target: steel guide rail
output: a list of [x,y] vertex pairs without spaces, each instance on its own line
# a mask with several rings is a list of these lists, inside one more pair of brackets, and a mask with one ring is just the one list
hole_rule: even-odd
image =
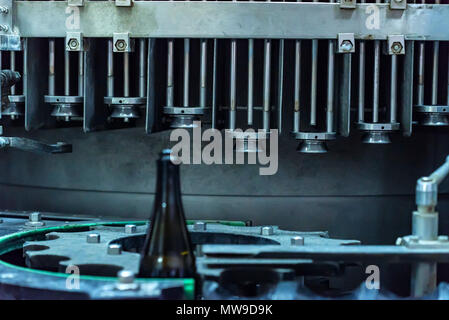
[[129,32],[131,37],[172,38],[283,39],[336,39],[338,33],[354,33],[355,39],[376,40],[386,40],[388,35],[404,35],[406,40],[449,40],[449,5],[408,4],[405,10],[391,9],[389,3],[359,3],[352,9],[342,9],[339,3],[269,2],[232,2],[139,1],[133,2],[131,7],[117,7],[114,1],[85,1],[83,6],[68,8],[68,1],[14,1],[14,5],[9,15],[13,15],[12,22],[13,26],[5,34],[16,34],[23,38],[30,37],[65,37],[68,31],[81,32],[84,37],[112,37],[114,32]]

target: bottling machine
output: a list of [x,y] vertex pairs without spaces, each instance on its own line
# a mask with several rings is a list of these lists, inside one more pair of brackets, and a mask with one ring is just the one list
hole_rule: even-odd
[[[0,299],[68,298],[93,299],[143,298],[148,299],[326,299],[331,298],[356,299],[449,298],[449,185],[444,180],[449,172],[449,44],[449,3],[445,0],[214,1],[78,0],[50,1],[0,0],[0,64],[2,73],[0,155]],[[275,172],[261,176],[257,161],[208,163],[201,161],[181,165],[181,189],[190,237],[194,246],[198,279],[139,279],[136,274],[155,192],[155,160],[162,149],[176,145],[171,136],[177,132],[200,133],[199,153],[208,140],[201,141],[201,130],[210,130],[215,142],[223,133],[232,138],[231,155],[246,160],[269,151],[277,162]]]

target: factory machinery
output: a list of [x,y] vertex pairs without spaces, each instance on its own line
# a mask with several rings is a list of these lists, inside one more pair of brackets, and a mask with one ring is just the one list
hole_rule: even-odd
[[[442,194],[440,221],[436,210],[438,189],[449,172],[447,129],[449,122],[449,5],[445,0],[337,1],[168,1],[98,0],[34,1],[0,0],[0,40],[2,79],[1,139],[0,172],[1,179],[0,218],[0,298],[165,299],[234,299],[238,298],[291,299],[449,298],[449,247],[448,198]],[[204,127],[228,132],[239,142],[233,151],[247,153],[262,151],[248,141],[268,138],[273,128],[279,132],[279,177],[258,178],[249,166],[227,166],[221,169],[181,166],[189,233],[195,250],[198,279],[137,279],[138,263],[151,210],[145,199],[154,184],[154,157],[167,143],[170,130],[196,128],[199,120]],[[76,269],[80,272],[79,288],[72,280]]]

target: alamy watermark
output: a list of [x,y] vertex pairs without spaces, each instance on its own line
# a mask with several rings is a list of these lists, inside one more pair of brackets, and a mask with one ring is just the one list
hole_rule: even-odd
[[[225,131],[224,137],[220,130],[210,129],[202,130],[200,121],[195,121],[193,130],[181,129],[176,129],[171,132],[170,137],[170,142],[178,142],[171,148],[173,157],[172,160],[175,164],[204,164],[208,165],[213,164],[245,164],[245,157],[247,164],[260,164],[259,175],[274,175],[278,169],[278,133],[277,129],[272,129],[268,131],[262,130],[246,129],[248,130],[237,129],[230,131]],[[243,149],[245,146],[255,152],[235,152],[235,150]],[[203,147],[203,141],[207,143]]]

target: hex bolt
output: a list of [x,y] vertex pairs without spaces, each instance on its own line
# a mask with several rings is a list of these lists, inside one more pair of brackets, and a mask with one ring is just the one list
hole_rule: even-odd
[[195,222],[193,226],[193,230],[198,231],[206,231],[206,226],[208,225],[204,222]]
[[0,25],[0,31],[7,32],[8,32],[9,28],[9,26],[7,25]]
[[120,39],[116,41],[115,45],[116,49],[120,51],[124,51],[126,49],[127,45],[125,40],[121,39]]
[[300,236],[295,236],[291,238],[291,245],[296,246],[303,246],[304,244],[304,238]]
[[79,46],[79,41],[77,39],[73,38],[72,38],[68,41],[68,45],[70,49],[74,50],[78,48]]
[[129,224],[125,225],[125,233],[128,234],[133,234],[137,232],[137,226],[132,224]]
[[8,14],[9,12],[9,11],[8,7],[2,6],[0,6],[0,13],[4,14]]
[[399,42],[393,42],[391,46],[391,51],[396,54],[397,54],[401,52],[403,47],[401,43]]
[[91,233],[93,234],[88,234],[86,238],[87,243],[100,243],[100,235],[95,233]]
[[340,45],[340,47],[342,50],[343,51],[347,51],[347,52],[352,50],[353,48],[353,43],[349,40],[343,40]]
[[403,238],[399,237],[400,238],[397,238],[395,245],[399,246],[402,245],[403,245]]
[[445,235],[439,235],[441,236],[437,236],[439,237],[437,238],[439,242],[449,242],[449,237]]
[[108,246],[107,253],[107,254],[112,255],[120,255],[122,252],[122,246],[119,244],[111,244]]
[[116,284],[116,288],[119,290],[123,291],[130,290],[136,290],[139,288],[139,284],[134,282],[135,278],[135,276],[134,272],[127,270],[120,270],[117,275],[118,279],[118,283]]
[[45,224],[42,220],[41,213],[39,212],[33,212],[29,214],[29,222],[28,220],[25,224],[28,226],[36,227],[40,226],[44,226]]
[[268,236],[270,236],[274,234],[274,228],[271,226],[265,226],[261,228],[261,235]]

